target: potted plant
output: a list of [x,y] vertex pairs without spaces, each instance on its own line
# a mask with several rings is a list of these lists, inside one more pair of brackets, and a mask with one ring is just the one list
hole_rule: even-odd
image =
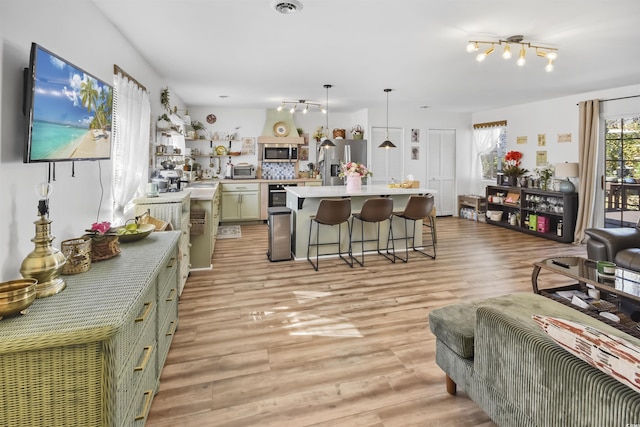
[[552,166],[547,165],[544,167],[534,170],[540,181],[540,187],[543,191],[548,189],[549,180],[554,176],[554,170]]
[[319,142],[324,138],[325,138],[327,134],[326,134],[324,130],[324,126],[319,126],[314,133],[313,136],[316,141]]
[[166,113],[165,113],[158,117],[157,128],[160,129],[169,129],[171,125],[171,122],[169,118]]
[[170,109],[169,91],[168,87],[166,87],[161,90],[161,99],[160,97],[161,104],[166,111],[170,112],[171,107]]
[[358,125],[357,125],[353,127],[351,131],[354,139],[363,139],[364,130],[363,130],[362,126]]
[[520,167],[523,154],[518,151],[509,151],[506,155],[504,161],[503,166],[504,164],[503,171],[504,175],[508,177],[510,187],[511,186],[516,186],[518,177],[522,176],[528,172],[528,170]]

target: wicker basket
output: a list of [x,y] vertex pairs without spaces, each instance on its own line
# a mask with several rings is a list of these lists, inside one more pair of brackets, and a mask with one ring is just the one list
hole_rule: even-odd
[[91,259],[92,239],[87,236],[82,236],[84,237],[66,240],[61,243],[61,251],[67,259],[62,271],[62,274],[69,275],[83,273],[87,271],[91,268]]
[[190,220],[191,224],[190,233],[192,235],[199,235],[204,234],[205,230],[206,216],[206,211],[203,209],[196,209],[192,208],[190,214]]
[[119,244],[119,236],[115,235],[96,235],[92,236],[88,236],[91,240],[91,258],[92,262],[96,262],[106,260],[116,256],[121,252]]
[[155,231],[164,231],[172,229],[169,223],[156,218],[151,216],[149,210],[136,218],[136,224],[152,224],[156,227]]

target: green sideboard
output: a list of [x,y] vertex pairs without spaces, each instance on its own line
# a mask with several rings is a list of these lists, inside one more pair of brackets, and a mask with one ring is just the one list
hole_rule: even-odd
[[64,276],[68,287],[62,292],[53,296],[36,300],[25,315],[0,319],[0,426],[140,426],[144,425],[178,321],[179,257],[178,247],[181,231],[155,232],[141,241],[121,244],[121,254],[109,260],[94,263],[87,273]]

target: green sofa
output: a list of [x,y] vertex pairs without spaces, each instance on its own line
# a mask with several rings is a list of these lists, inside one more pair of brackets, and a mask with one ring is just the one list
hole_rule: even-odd
[[590,325],[606,333],[619,336],[639,346],[639,340],[585,314],[545,297],[531,293],[517,293],[494,298],[452,305],[433,310],[429,316],[430,329],[436,337],[436,362],[446,375],[447,391],[455,395],[457,385],[500,426],[589,427],[640,425],[640,394],[564,350],[533,322],[531,315],[536,314],[552,316]]

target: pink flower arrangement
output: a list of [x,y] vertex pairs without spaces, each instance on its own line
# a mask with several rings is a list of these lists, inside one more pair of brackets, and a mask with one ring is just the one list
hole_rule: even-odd
[[91,231],[96,233],[99,234],[104,234],[108,233],[111,228],[111,225],[108,221],[104,221],[100,223],[93,223],[91,227]]
[[343,165],[342,170],[339,175],[340,177],[351,176],[357,176],[362,177],[369,176],[373,175],[371,171],[367,169],[367,167],[361,163],[353,162],[349,162]]

